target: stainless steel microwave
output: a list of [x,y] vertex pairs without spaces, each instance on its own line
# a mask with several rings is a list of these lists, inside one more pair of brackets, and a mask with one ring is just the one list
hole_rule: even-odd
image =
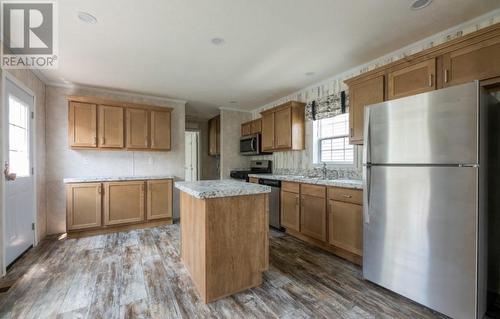
[[246,136],[240,138],[240,154],[248,156],[266,154],[268,153],[265,153],[261,152],[261,135],[259,134],[255,134]]

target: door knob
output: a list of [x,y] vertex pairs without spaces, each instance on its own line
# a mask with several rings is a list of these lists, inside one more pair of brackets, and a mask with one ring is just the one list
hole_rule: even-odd
[[7,181],[12,181],[16,180],[17,175],[14,173],[10,173],[10,166],[8,162],[5,162],[5,165],[4,174]]

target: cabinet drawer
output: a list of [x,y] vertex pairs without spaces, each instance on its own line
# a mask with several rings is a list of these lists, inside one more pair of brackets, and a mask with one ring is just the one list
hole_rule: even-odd
[[302,195],[306,195],[324,198],[326,197],[326,187],[322,186],[306,184],[301,184],[301,193]]
[[362,191],[358,190],[343,188],[328,188],[328,197],[329,199],[339,201],[351,203],[362,205],[363,201],[363,196]]
[[300,185],[299,183],[291,182],[282,182],[282,190],[285,191],[295,193],[299,193],[300,189]]

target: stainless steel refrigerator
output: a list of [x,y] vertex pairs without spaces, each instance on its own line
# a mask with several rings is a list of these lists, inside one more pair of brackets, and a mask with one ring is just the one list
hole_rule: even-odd
[[489,185],[488,177],[492,175],[496,154],[493,146],[498,139],[497,128],[500,124],[497,101],[483,91],[477,82],[447,88],[365,107],[364,149],[363,156],[364,184],[364,230],[363,275],[366,279],[453,318],[483,318],[486,306],[486,225]]

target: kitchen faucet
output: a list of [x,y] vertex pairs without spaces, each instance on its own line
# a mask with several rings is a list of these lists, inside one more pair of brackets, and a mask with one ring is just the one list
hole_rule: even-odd
[[326,179],[327,173],[327,166],[325,162],[323,162],[322,167],[322,178],[325,179]]

